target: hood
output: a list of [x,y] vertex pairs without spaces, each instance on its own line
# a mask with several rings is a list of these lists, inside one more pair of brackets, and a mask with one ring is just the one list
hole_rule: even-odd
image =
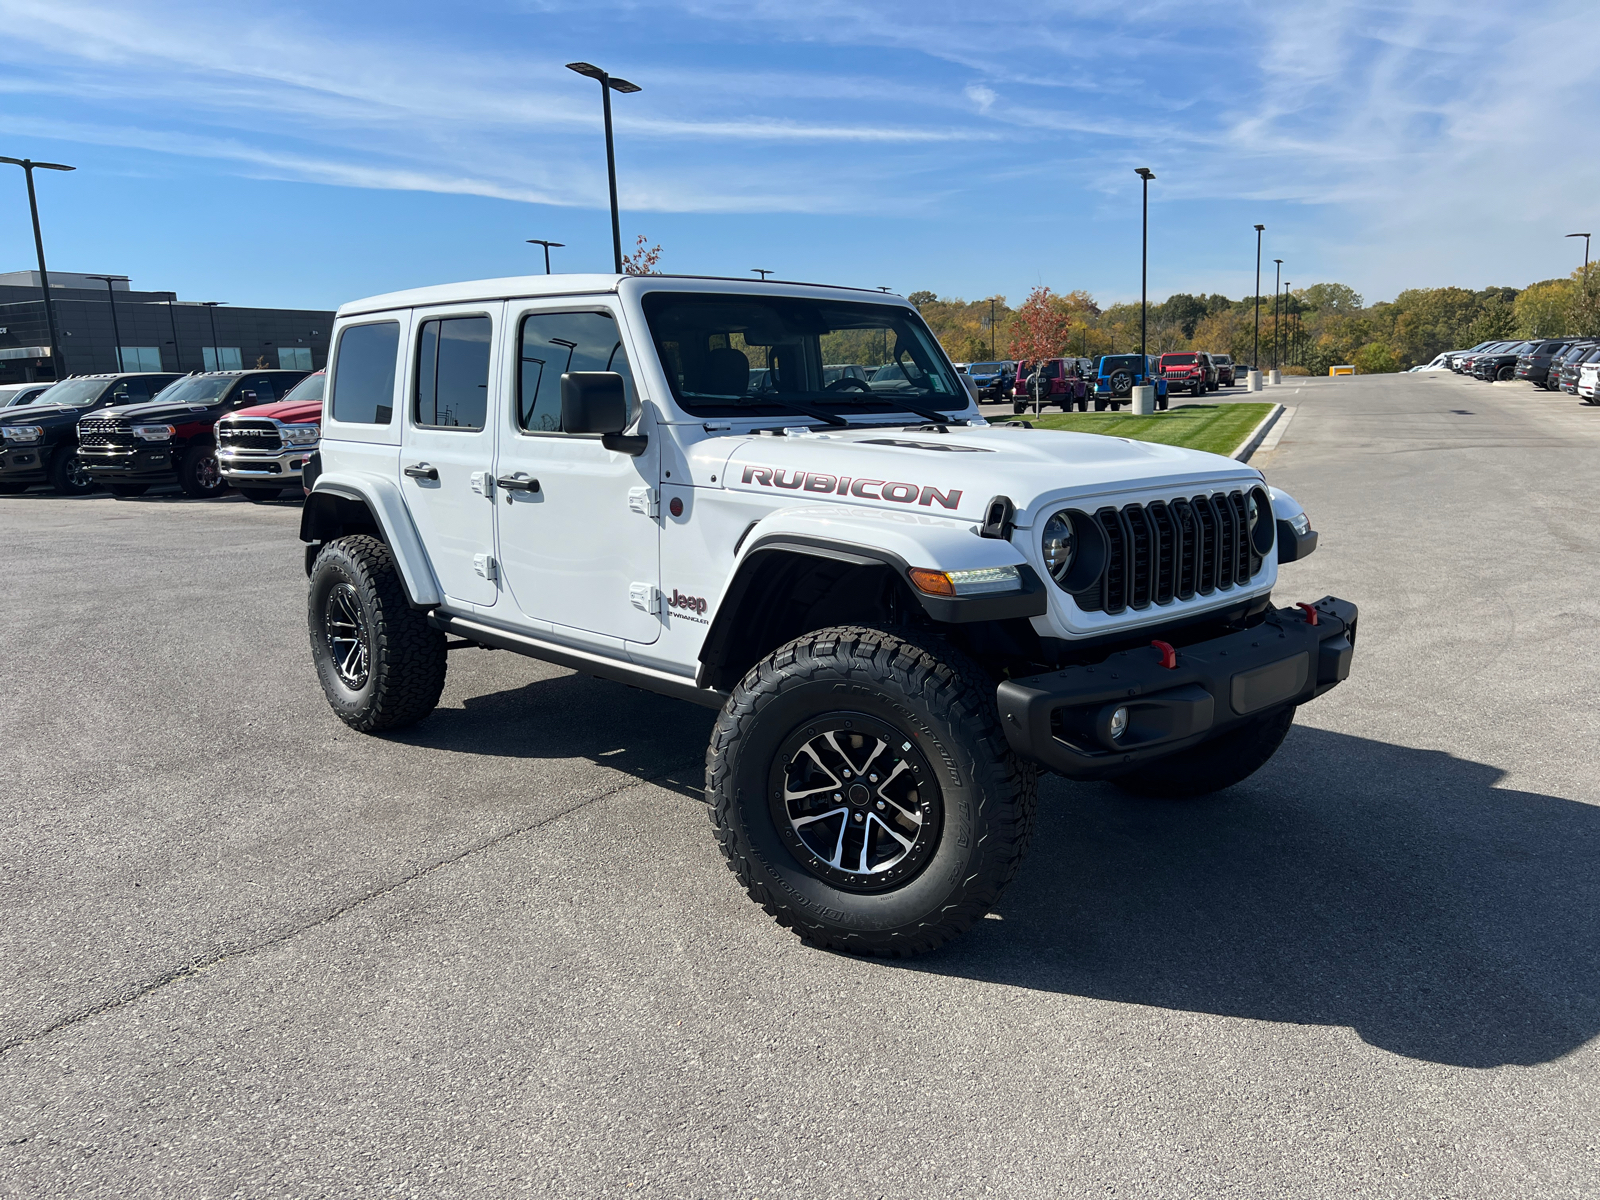
[[690,474],[696,484],[818,501],[827,495],[834,501],[980,522],[990,499],[1004,494],[1016,505],[1016,525],[1028,527],[1040,505],[1206,485],[1256,483],[1263,478],[1258,470],[1220,455],[1102,435],[998,427],[952,428],[945,434],[892,427],[866,430],[751,437],[734,434],[700,441],[689,451]]
[[99,410],[66,405],[35,404],[9,407],[0,411],[0,425],[13,425],[36,424],[48,427],[75,424],[80,417]]
[[132,422],[162,422],[181,423],[207,419],[207,414],[217,415],[219,406],[200,404],[175,404],[155,399],[134,404],[111,406],[93,411],[93,416],[124,419]]
[[323,404],[320,400],[306,401],[280,401],[243,408],[231,413],[230,417],[274,419],[286,423],[319,423]]

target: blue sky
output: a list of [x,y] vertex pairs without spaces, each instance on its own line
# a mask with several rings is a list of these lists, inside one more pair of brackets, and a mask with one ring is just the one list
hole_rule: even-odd
[[[780,277],[1019,300],[1034,283],[1091,290],[1102,302],[1138,297],[1138,165],[1152,167],[1150,294],[1253,290],[1254,222],[1267,225],[1266,253],[1294,284],[1345,281],[1375,301],[1407,286],[1525,284],[1578,266],[1582,245],[1560,235],[1599,226],[1600,162],[1591,150],[1600,60],[1592,51],[1593,8],[1578,3],[1212,4],[686,1],[275,3],[0,0],[0,153],[74,163],[74,175],[39,177],[48,255],[57,270],[127,273],[137,285],[232,303],[315,307],[406,286],[543,269],[526,237],[557,239],[556,269],[607,270],[611,259],[597,85],[562,68],[585,58],[644,87],[615,101],[623,234],[662,244],[662,270],[722,275],[772,267]],[[0,176],[0,270],[34,264],[20,171]]]

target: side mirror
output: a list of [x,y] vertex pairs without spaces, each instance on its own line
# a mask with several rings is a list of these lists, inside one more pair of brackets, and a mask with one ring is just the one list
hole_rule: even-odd
[[623,377],[616,372],[572,372],[561,375],[561,431],[571,434],[620,434],[627,424],[627,405]]

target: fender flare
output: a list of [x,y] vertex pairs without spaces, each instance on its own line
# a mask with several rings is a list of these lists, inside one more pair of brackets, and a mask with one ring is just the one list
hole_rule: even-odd
[[[418,608],[434,608],[442,602],[442,592],[398,486],[390,480],[363,474],[326,471],[319,475],[302,511],[300,538],[310,546],[327,540],[328,528],[342,524],[341,502],[362,505],[394,559],[411,605]],[[308,569],[314,552],[308,551]]]

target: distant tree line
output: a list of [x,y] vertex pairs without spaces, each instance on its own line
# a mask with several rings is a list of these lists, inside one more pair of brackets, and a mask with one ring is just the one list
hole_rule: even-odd
[[[1392,300],[1367,305],[1361,295],[1343,283],[1316,283],[1281,297],[1276,318],[1271,295],[1261,297],[1259,358],[1255,353],[1255,298],[1231,299],[1223,295],[1175,294],[1148,309],[1147,345],[1151,353],[1193,349],[1229,354],[1234,361],[1271,366],[1276,341],[1278,362],[1291,373],[1325,374],[1330,365],[1351,363],[1362,373],[1395,372],[1429,361],[1439,353],[1492,339],[1573,334],[1600,335],[1600,264],[1594,264],[1587,280],[1582,270],[1522,288],[1492,287],[1476,291],[1453,287],[1405,290]],[[1056,347],[1047,356],[1095,356],[1139,350],[1140,306],[1136,303],[1100,307],[1087,291],[1059,293],[1040,286],[1015,308],[1001,295],[968,302],[920,290],[908,296],[955,361],[1040,357],[1046,344]]]

